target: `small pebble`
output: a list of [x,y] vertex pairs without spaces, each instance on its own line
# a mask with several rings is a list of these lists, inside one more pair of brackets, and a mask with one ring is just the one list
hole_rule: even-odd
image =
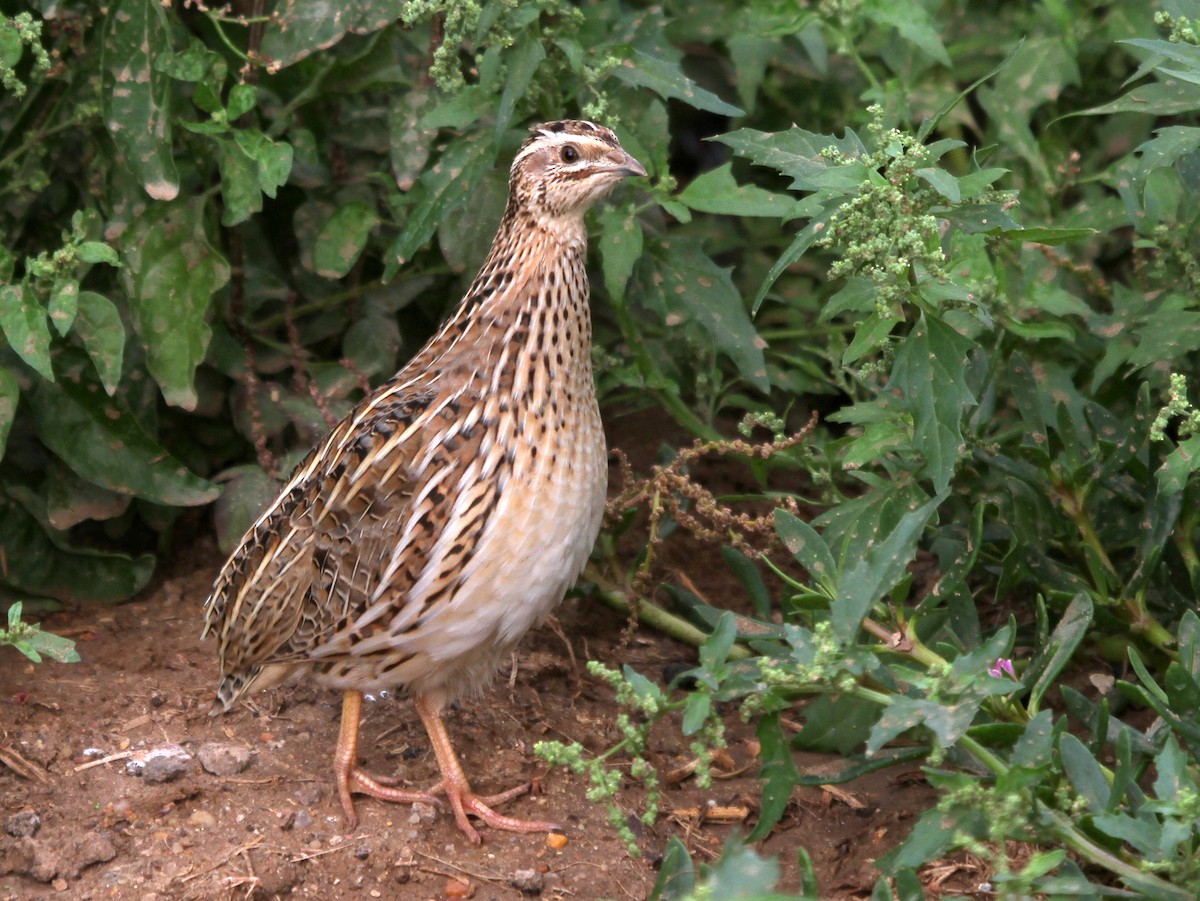
[[141,770],[143,780],[148,783],[165,783],[176,779],[188,769],[189,758],[166,754],[149,757]]
[[552,849],[559,850],[565,847],[568,843],[568,837],[559,833],[551,833],[547,835],[546,844]]
[[211,813],[204,810],[195,810],[189,817],[189,823],[198,828],[207,828],[216,825],[216,817]]
[[251,764],[251,753],[249,749],[236,744],[206,743],[199,748],[197,755],[204,770],[213,775],[220,776],[232,776],[242,772]]
[[5,832],[14,837],[32,837],[39,829],[41,825],[40,815],[33,811],[23,811],[5,818]]
[[535,869],[522,869],[514,871],[509,879],[509,883],[524,894],[539,895],[543,892],[544,884],[543,874]]
[[364,861],[368,859],[370,855],[370,849],[363,846],[353,848],[353,855],[357,860]]
[[320,787],[316,784],[300,785],[291,795],[298,804],[309,807],[317,805],[322,799],[323,793]]
[[313,821],[313,817],[305,810],[297,810],[288,814],[280,828],[284,831],[290,831],[296,829],[303,829],[312,825]]
[[467,898],[473,889],[469,882],[464,883],[456,879],[448,879],[443,890],[443,894],[448,898]]

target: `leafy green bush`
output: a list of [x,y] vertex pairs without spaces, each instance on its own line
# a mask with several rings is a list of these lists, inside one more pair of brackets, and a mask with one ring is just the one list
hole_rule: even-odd
[[[752,464],[769,499],[778,468],[808,473],[814,518],[778,512],[776,531],[808,576],[778,575],[784,599],[775,607],[754,565],[729,552],[762,626],[731,641],[720,612],[674,591],[711,637],[697,675],[701,700],[654,700],[697,734],[716,700],[738,700],[758,727],[765,758],[762,816],[750,838],[768,834],[798,779],[789,754],[794,745],[843,753],[848,776],[901,759],[924,758],[941,802],[881,865],[876,897],[920,897],[917,867],[957,847],[989,855],[1009,896],[1098,897],[1117,883],[1154,898],[1192,898],[1200,888],[1196,803],[1200,737],[1197,375],[1200,343],[1200,57],[1195,0],[1165,0],[1159,15],[1137,0],[1044,3],[672,0],[659,8],[599,2],[361,2],[339,19],[306,2],[277,4],[260,20],[136,0],[44,5],[1,26],[0,332],[0,589],[28,598],[127,598],[145,584],[179,517],[216,500],[217,531],[228,544],[313,439],[421,344],[480,260],[505,198],[505,166],[527,122],[578,114],[605,119],[654,176],[648,190],[622,193],[596,217],[597,382],[608,403],[656,404],[705,441],[742,416],[783,434],[822,412],[813,436]],[[1101,658],[1122,667],[1111,691],[1084,696],[1064,681]],[[1041,843],[1045,852],[1015,868],[1003,856],[1005,838]],[[779,731],[779,714],[811,694],[794,741]],[[915,558],[936,566],[937,579],[916,578]],[[644,702],[649,682],[625,675]]]

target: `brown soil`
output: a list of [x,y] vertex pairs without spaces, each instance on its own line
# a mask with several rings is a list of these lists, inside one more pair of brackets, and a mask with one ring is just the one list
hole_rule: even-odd
[[[44,627],[77,640],[83,663],[32,665],[13,649],[0,649],[0,758],[27,771],[25,776],[0,763],[0,828],[22,811],[36,812],[41,828],[20,838],[0,829],[0,898],[275,898],[519,899],[540,884],[542,898],[642,899],[655,883],[657,859],[670,835],[681,835],[698,861],[712,861],[729,835],[752,828],[759,794],[753,732],[729,711],[731,775],[705,792],[688,779],[665,792],[662,815],[653,829],[638,828],[643,857],[631,858],[609,824],[603,807],[586,799],[587,780],[537,760],[531,746],[542,739],[576,740],[594,752],[616,741],[614,693],[581,668],[586,659],[630,665],[657,680],[666,664],[694,661],[692,649],[644,631],[622,646],[620,618],[596,602],[570,598],[559,611],[561,634],[546,626],[527,636],[512,666],[485,695],[448,712],[447,722],[469,774],[484,794],[533,779],[540,790],[505,807],[514,816],[563,822],[568,842],[556,849],[542,836],[483,831],[483,845],[471,845],[446,815],[360,797],[358,829],[348,834],[329,776],[340,708],[338,693],[305,686],[269,691],[224,717],[207,716],[217,678],[213,644],[199,641],[201,606],[221,561],[213,543],[205,538],[174,564],[145,597],[118,608],[84,607],[52,617]],[[878,874],[870,862],[900,841],[933,796],[916,771],[886,771],[833,790],[797,788],[786,817],[760,851],[781,858],[785,888],[798,889],[797,850],[811,853],[824,898],[867,898]],[[397,774],[406,785],[425,786],[437,778],[427,737],[406,701],[380,700],[366,706],[360,750],[369,771]],[[128,755],[178,744],[190,755],[178,777],[158,784],[127,773]],[[236,775],[212,776],[195,757],[208,742],[250,749],[251,765]],[[663,772],[688,762],[687,740],[670,728],[660,728],[650,751]],[[739,591],[722,569],[691,569],[710,598],[735,597]],[[674,536],[671,558],[694,561],[717,556],[712,548],[686,547],[686,536]],[[632,787],[620,797],[627,813],[640,812],[641,794]],[[978,883],[980,874],[951,866],[960,887]],[[802,770],[828,764],[816,755],[796,755]],[[700,817],[715,807],[739,822],[714,822]],[[636,416],[617,429],[632,431],[646,424]],[[644,441],[651,460],[658,441]]]

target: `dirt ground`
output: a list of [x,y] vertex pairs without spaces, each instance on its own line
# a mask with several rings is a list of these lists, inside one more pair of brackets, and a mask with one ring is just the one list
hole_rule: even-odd
[[[753,732],[729,711],[731,773],[704,792],[687,780],[665,791],[662,815],[653,829],[638,827],[643,856],[631,858],[610,826],[604,808],[586,799],[586,780],[536,759],[531,746],[542,739],[577,740],[593,752],[616,741],[614,693],[582,668],[587,659],[630,665],[656,679],[667,665],[694,661],[694,650],[644,630],[622,647],[622,618],[595,601],[570,598],[558,612],[559,631],[547,626],[528,635],[513,663],[486,694],[448,712],[447,723],[474,785],[485,794],[534,779],[540,791],[510,802],[505,813],[564,823],[566,843],[556,848],[543,836],[484,831],[481,847],[467,842],[447,813],[359,798],[359,828],[348,834],[330,777],[340,706],[338,693],[303,685],[267,692],[223,717],[207,716],[217,679],[214,643],[200,641],[202,604],[222,560],[211,538],[201,538],[185,557],[168,563],[150,591],[133,603],[113,608],[82,606],[51,617],[44,628],[76,640],[82,663],[32,665],[13,649],[0,649],[0,761],[0,841],[0,899],[398,898],[403,899],[643,899],[655,883],[657,859],[671,834],[682,836],[698,861],[713,861],[732,832],[752,829],[759,794]],[[797,850],[804,847],[812,856],[824,898],[866,899],[878,874],[870,862],[898,843],[933,797],[916,768],[885,771],[837,789],[798,788],[782,822],[760,850],[781,860],[784,889],[798,887]],[[398,775],[406,785],[425,786],[437,779],[427,737],[407,700],[386,699],[365,705],[360,752],[368,771]],[[657,731],[651,753],[663,772],[688,762],[687,740],[666,727]],[[965,863],[925,877],[968,888],[981,880]],[[670,555],[681,561],[715,554],[683,544],[680,536]],[[223,745],[210,767],[229,775],[213,775],[198,759],[205,745]],[[628,813],[640,811],[640,794],[632,788],[621,796]],[[733,583],[714,586],[706,575],[710,598],[736,594]],[[802,770],[827,764],[819,755],[796,755]],[[701,818],[712,809],[725,809],[733,823]],[[130,774],[130,762],[148,760],[144,774]],[[247,751],[249,763],[237,773],[237,756]]]

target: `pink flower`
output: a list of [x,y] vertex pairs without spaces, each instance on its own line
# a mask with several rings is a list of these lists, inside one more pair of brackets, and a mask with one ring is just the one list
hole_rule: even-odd
[[1015,680],[1016,676],[1013,664],[1011,659],[1003,658],[999,658],[993,666],[988,671],[991,676],[998,677],[1006,675]]

